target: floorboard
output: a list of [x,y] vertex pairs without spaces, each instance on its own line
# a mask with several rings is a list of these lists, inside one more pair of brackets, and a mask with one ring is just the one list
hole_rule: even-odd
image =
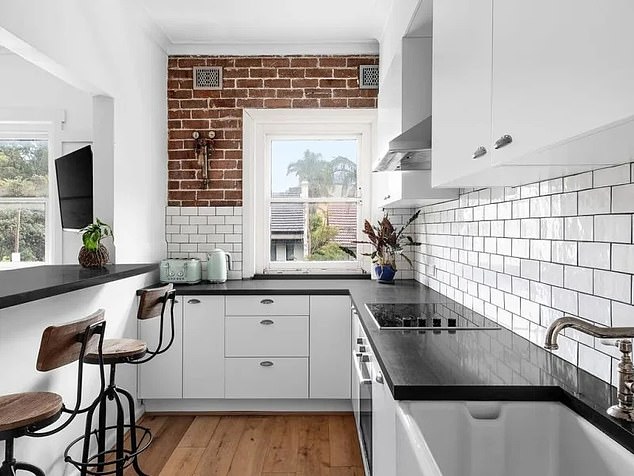
[[[352,414],[320,415],[290,414],[280,415],[259,415],[170,416],[146,414],[138,424],[151,428],[154,438],[151,447],[140,456],[140,467],[150,476],[364,476],[364,471]],[[127,468],[125,475],[135,475],[131,468]]]

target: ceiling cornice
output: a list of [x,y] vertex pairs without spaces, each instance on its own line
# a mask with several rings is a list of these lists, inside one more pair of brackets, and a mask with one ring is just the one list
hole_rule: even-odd
[[168,55],[224,55],[249,56],[264,55],[268,56],[275,55],[349,55],[353,54],[366,55],[375,55],[379,53],[379,43],[375,40],[366,40],[364,41],[343,42],[301,43],[268,43],[264,42],[252,43],[170,43],[167,50]]

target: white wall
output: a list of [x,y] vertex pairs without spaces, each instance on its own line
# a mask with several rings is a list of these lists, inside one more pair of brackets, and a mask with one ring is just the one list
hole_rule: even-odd
[[[106,309],[106,337],[133,337],[137,335],[136,309],[136,290],[156,282],[158,277],[156,272],[145,274],[0,310],[0,361],[4,362],[2,379],[0,379],[0,395],[29,391],[51,391],[61,394],[67,406],[74,407],[77,371],[77,364],[70,364],[65,367],[45,373],[38,372],[35,367],[42,333],[47,326],[61,324],[84,317],[100,308]],[[63,462],[63,453],[66,445],[76,437],[82,434],[85,417],[78,417],[70,426],[58,434],[45,438],[19,438],[15,446],[17,459],[38,465],[48,474],[58,476],[71,473],[71,466]],[[136,367],[121,365],[117,371],[117,383],[136,396]],[[97,366],[86,366],[84,403],[95,397],[99,384]],[[109,424],[115,423],[111,417]]]
[[113,177],[113,223],[116,239],[117,262],[140,262],[156,260],[165,256],[164,227],[164,209],[166,202],[167,158],[166,55],[156,39],[157,35],[135,2],[120,0],[98,0],[87,2],[80,0],[66,0],[51,2],[32,0],[7,0],[0,3],[0,28],[4,29],[5,43],[17,44],[22,54],[58,75],[89,90],[92,94],[110,96],[114,102],[114,156],[112,169]]

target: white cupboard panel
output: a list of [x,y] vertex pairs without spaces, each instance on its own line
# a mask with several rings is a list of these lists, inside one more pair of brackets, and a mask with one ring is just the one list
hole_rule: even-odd
[[182,296],[184,303],[183,333],[184,337],[183,362],[183,398],[224,398],[224,296]]
[[[168,351],[156,357],[149,362],[138,366],[138,398],[153,399],[183,398],[183,312],[182,296],[178,296],[174,308],[174,341]],[[155,350],[159,340],[160,318],[138,321],[138,334],[140,339],[146,342],[150,350]],[[166,343],[171,337],[169,321],[170,317],[168,312],[165,317],[163,339]]]
[[260,357],[264,356],[287,357],[309,357],[309,316],[259,316],[257,317],[227,317],[225,323],[226,338],[225,343],[225,356],[230,357]]
[[310,296],[310,398],[332,398],[349,399],[351,395],[351,302],[349,296]]
[[309,315],[309,296],[305,295],[264,295],[226,296],[226,314],[229,316],[246,316],[303,315]]
[[227,358],[225,362],[226,380],[225,398],[308,398],[308,358]]

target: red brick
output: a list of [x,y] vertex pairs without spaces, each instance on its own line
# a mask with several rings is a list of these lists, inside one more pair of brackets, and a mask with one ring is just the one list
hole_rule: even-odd
[[212,160],[210,163],[210,168],[215,169],[235,169],[236,167],[236,161],[230,160],[215,160],[217,161]]
[[182,126],[182,121],[178,120],[170,120],[172,119],[168,120],[168,129],[180,129]]
[[180,188],[180,182],[177,180],[168,180],[168,190],[179,190]]
[[246,97],[248,93],[248,89],[229,89],[227,90],[223,90],[221,91],[223,99],[224,98],[239,98]]
[[295,68],[299,67],[304,68],[310,67],[309,68],[317,67],[318,65],[318,58],[291,58],[291,67]]
[[[209,121],[204,119],[194,119],[190,120],[183,120],[183,127],[187,129],[205,129],[209,128]],[[190,136],[191,138],[191,133]]]
[[334,89],[333,92],[333,97],[358,97],[359,95],[359,90],[349,89]]
[[236,58],[232,57],[219,57],[211,57],[207,58],[207,66],[219,66],[225,68],[235,68],[235,62]]
[[229,79],[223,78],[223,89],[232,89],[236,87],[236,80],[234,79]]
[[323,88],[345,88],[346,86],[346,80],[344,79],[323,79],[319,80],[319,86]]
[[311,78],[332,78],[333,76],[333,69],[325,68],[314,68],[310,69],[306,69],[306,77]]
[[180,161],[174,160],[168,160],[168,170],[179,170],[181,165]]
[[376,108],[376,99],[370,98],[348,98],[348,106],[351,108]]
[[259,88],[263,87],[264,83],[265,82],[261,79],[237,79],[236,82],[236,87],[241,88]]
[[195,66],[206,66],[206,59],[198,57],[187,57],[183,58],[178,58],[178,68],[191,68]]
[[318,87],[319,83],[319,79],[293,79],[292,82],[292,88],[314,88]]
[[198,192],[198,199],[218,200],[222,200],[224,196],[224,192],[221,190],[204,190]]
[[187,110],[175,109],[173,109],[168,111],[168,117],[170,120],[175,119],[186,119],[191,117],[191,111]]
[[195,109],[206,108],[208,104],[207,105],[207,100],[201,99],[193,99],[191,100],[184,100],[180,101],[180,107],[186,109]]
[[182,140],[191,138],[192,131],[190,130],[182,130],[177,129],[173,130],[170,130],[168,135],[169,139],[180,139]]
[[273,67],[277,68],[282,67],[290,67],[290,59],[286,57],[271,57],[267,58],[262,58],[262,67]]
[[305,70],[300,68],[281,68],[277,70],[279,78],[304,78],[305,76]]
[[264,82],[264,87],[269,88],[290,88],[291,86],[291,80],[289,79],[265,79]]
[[193,91],[191,90],[169,90],[168,93],[168,98],[175,99],[191,99]]
[[320,104],[320,107],[327,108],[346,108],[347,106],[347,99],[343,98],[331,99],[333,98],[323,98],[319,100]]
[[168,77],[172,79],[179,79],[177,78],[189,79],[193,78],[193,73],[192,69],[170,69],[168,72]]
[[273,98],[277,95],[276,94],[274,89],[251,89],[247,92],[249,97],[258,98]]
[[212,108],[234,108],[236,105],[236,99],[230,98],[225,98],[217,99],[211,98],[213,99],[209,99],[209,107]]
[[325,98],[332,97],[332,90],[330,89],[307,89],[306,88],[305,93],[306,98]]
[[175,68],[177,67],[178,57],[169,57],[168,60],[168,68]]
[[320,57],[319,60],[319,67],[346,67],[346,63],[347,59],[346,57]]
[[225,130],[224,133],[224,138],[227,139],[241,139],[242,137],[242,131],[241,129],[237,129],[235,130]]
[[248,78],[249,76],[249,69],[247,68],[225,68],[223,71],[223,78]]
[[294,99],[292,102],[292,107],[295,108],[315,108],[319,107],[319,100],[317,99]]
[[180,202],[180,206],[184,207],[201,206],[209,206],[204,202],[203,202],[196,200],[183,200]]
[[266,99],[264,102],[264,107],[269,108],[290,108],[292,105],[292,100],[290,99]]
[[180,169],[181,160],[187,159],[189,158],[191,153],[190,151],[180,150],[169,150],[168,153],[168,158],[169,160],[179,164],[179,166],[174,168],[176,169]]
[[196,99],[201,99],[220,98],[221,96],[221,91],[219,90],[213,90],[204,89],[200,90],[193,90],[193,97]]
[[250,78],[273,78],[277,77],[277,69],[273,68],[250,68],[249,73]]
[[280,98],[303,98],[304,96],[304,91],[300,89],[279,89],[281,90],[277,90],[277,97]]
[[374,64],[376,64],[373,60],[367,57],[351,57],[347,59],[347,67],[353,67],[357,68],[361,65]]
[[352,78],[346,80],[346,86],[349,88],[355,88],[355,89],[359,87],[359,82],[358,78]]
[[170,198],[173,200],[195,200],[196,196],[196,192],[194,191],[184,191],[180,190],[182,191],[174,191],[170,192]]
[[224,129],[239,128],[241,123],[234,118],[220,118],[218,119],[213,119],[209,121],[209,127],[213,129],[217,129],[221,128]]
[[168,143],[168,148],[173,150],[176,149],[183,149],[184,147],[184,141],[182,140],[169,140]]
[[240,170],[235,169],[233,170],[225,170],[224,173],[224,178],[227,179],[242,179],[242,171]]
[[[225,158],[230,160],[237,161],[242,159],[242,151],[240,150],[229,150],[225,151]],[[234,162],[232,167],[226,167],[229,168],[236,168],[235,166],[235,162]]]
[[181,106],[180,101],[175,99],[168,99],[168,110],[173,109],[179,109]]
[[241,142],[236,140],[215,140],[214,143],[214,147],[218,149],[240,149],[241,145]]
[[201,180],[183,180],[180,182],[180,186],[181,190],[194,190],[201,189],[203,186],[203,181]]
[[195,170],[200,168],[198,161],[193,159],[194,153],[193,149],[191,149],[190,148],[188,157],[192,157],[192,159],[188,160],[182,160],[181,163],[181,168],[184,170]]
[[333,70],[333,76],[336,78],[358,78],[358,69],[352,68],[347,68],[345,69],[339,68]]
[[262,58],[252,57],[254,58],[239,58],[235,60],[235,66],[239,68],[242,67],[249,67],[247,68],[256,67],[262,67]]
[[213,116],[213,112],[208,109],[196,109],[191,111],[190,110],[191,118],[194,119],[204,119],[209,118]]
[[225,190],[224,194],[225,198],[226,199],[242,200],[242,191],[241,189],[239,190]]
[[237,107],[248,108],[262,108],[263,106],[263,99],[237,99],[236,104]]
[[168,177],[173,180],[180,179],[192,179],[196,178],[196,172],[192,170],[170,170],[168,173]]

